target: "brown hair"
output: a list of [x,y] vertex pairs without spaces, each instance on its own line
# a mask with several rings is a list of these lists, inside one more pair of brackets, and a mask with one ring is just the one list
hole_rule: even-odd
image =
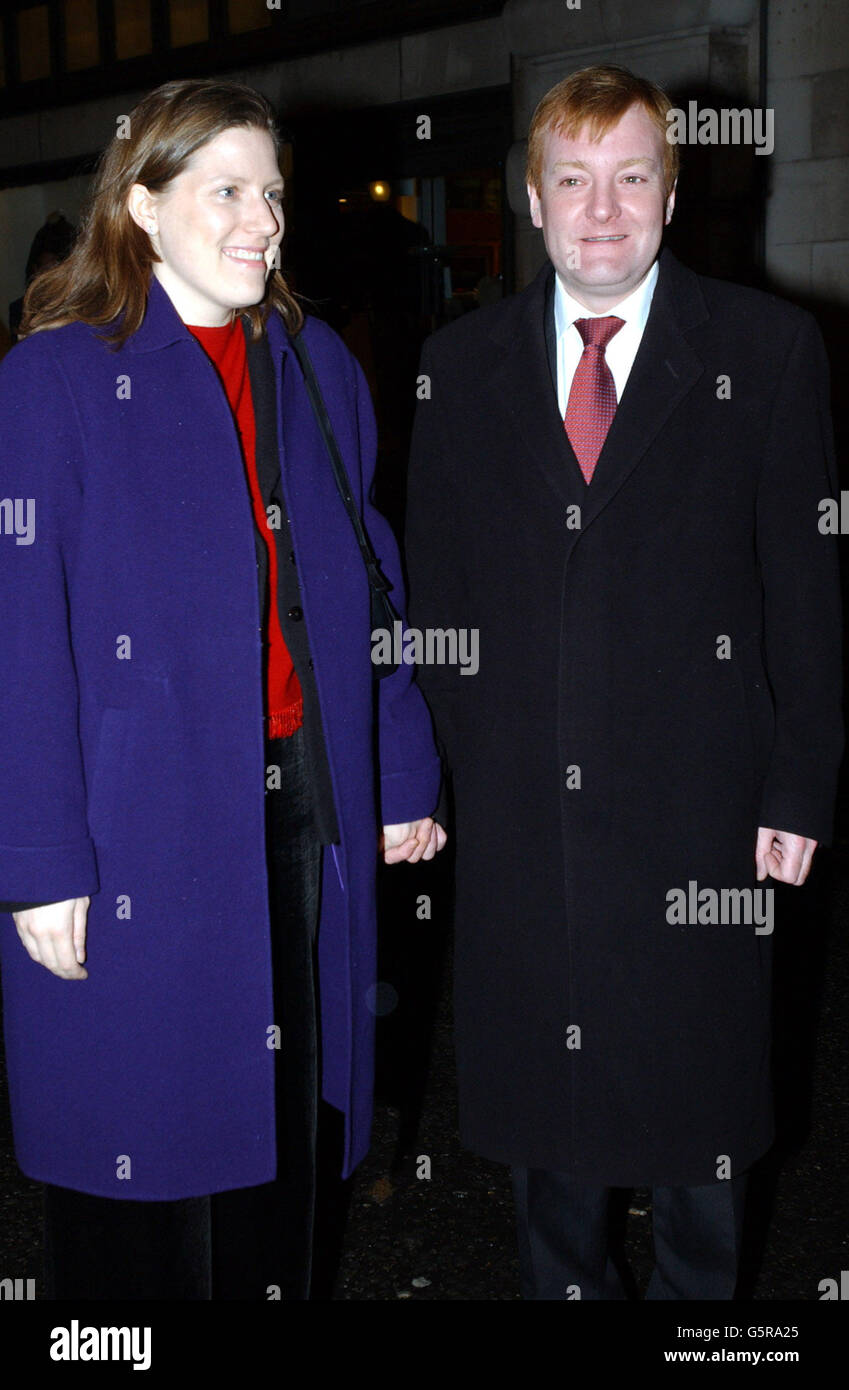
[[665,138],[669,127],[665,114],[672,108],[671,98],[658,86],[618,65],[597,65],[578,70],[559,83],[542,98],[533,115],[529,132],[526,180],[539,194],[541,188],[544,138],[548,129],[571,138],[587,123],[591,139],[600,139],[634,103],[642,106],[663,138],[664,150],[663,168],[667,195],[671,192],[680,164],[678,147]]
[[[129,139],[115,135],[101,155],[76,242],[68,258],[59,265],[37,275],[26,293],[19,336],[79,320],[96,326],[110,323],[122,314],[113,334],[103,339],[117,350],[140,326],[145,314],[152,263],[158,259],[147,234],[133,219],[126,204],[130,190],[136,182],[157,193],[178,176],[194,153],[210,140],[234,126],[255,127],[268,132],[278,153],[281,142],[272,107],[265,97],[246,85],[215,79],[191,79],[165,83],[144,97],[129,114]],[[239,311],[249,317],[253,341],[261,337],[270,308],[278,308],[290,333],[300,330],[304,315],[280,272],[274,268],[268,277],[262,302]]]

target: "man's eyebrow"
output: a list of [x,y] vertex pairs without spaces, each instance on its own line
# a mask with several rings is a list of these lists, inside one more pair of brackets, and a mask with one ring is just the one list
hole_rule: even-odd
[[[654,168],[658,167],[658,160],[643,156],[625,159],[618,162],[614,168],[619,169],[639,164]],[[551,168],[556,169],[567,167],[579,168],[591,172],[590,166],[586,162],[579,160],[557,160]]]

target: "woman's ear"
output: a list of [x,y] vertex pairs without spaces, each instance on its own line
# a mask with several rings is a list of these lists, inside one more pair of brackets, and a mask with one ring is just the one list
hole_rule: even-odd
[[144,230],[153,236],[158,230],[155,199],[145,186],[140,184],[134,184],[130,190],[127,200],[128,211],[135,222]]

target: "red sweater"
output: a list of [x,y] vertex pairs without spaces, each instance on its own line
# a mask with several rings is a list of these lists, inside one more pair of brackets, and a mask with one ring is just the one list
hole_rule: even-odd
[[270,592],[263,641],[267,658],[264,665],[266,725],[268,738],[287,737],[294,733],[303,723],[303,700],[300,684],[281,630],[277,602],[277,551],[273,535],[269,528],[257,476],[255,451],[256,431],[245,340],[238,315],[234,314],[232,323],[219,327],[186,325],[207,353],[217,370],[233,413],[240,439],[243,459],[257,527],[268,549],[268,579]]

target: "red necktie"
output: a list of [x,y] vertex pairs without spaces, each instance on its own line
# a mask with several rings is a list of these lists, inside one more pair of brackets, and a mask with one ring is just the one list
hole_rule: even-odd
[[564,424],[585,480],[589,483],[615,413],[617,404],[614,381],[604,355],[607,344],[623,325],[625,320],[613,316],[575,320],[575,324],[585,344],[583,353],[573,377]]

